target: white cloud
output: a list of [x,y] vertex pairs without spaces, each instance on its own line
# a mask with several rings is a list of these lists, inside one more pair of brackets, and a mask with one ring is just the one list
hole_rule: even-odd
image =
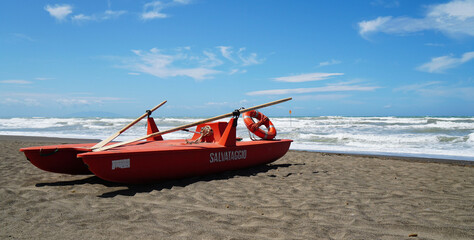
[[0,82],[0,83],[9,84],[18,84],[22,85],[26,84],[30,84],[32,83],[31,81],[21,80],[3,80],[1,81]]
[[79,15],[75,15],[70,19],[77,22],[81,22],[86,21],[95,20],[95,17],[91,16],[89,16],[82,14],[77,14]]
[[100,17],[104,20],[115,18],[117,18],[122,15],[127,13],[128,12],[124,10],[116,11],[110,10],[106,10],[102,16]]
[[[12,84],[23,85],[32,84],[33,82],[31,81],[19,79],[11,79],[7,80],[1,80],[0,83],[7,84]],[[33,79],[41,81],[46,80],[51,80],[55,78],[53,78],[37,77]]]
[[208,51],[204,51],[203,53],[206,57],[200,60],[201,65],[207,67],[211,68],[222,65],[223,63],[223,61],[218,58],[214,53]]
[[[109,9],[101,13],[97,13],[89,15],[81,13],[71,16],[70,20],[77,23],[80,23],[88,21],[100,21],[112,19],[117,18],[122,15],[128,13],[125,10],[115,11]],[[44,9],[50,13],[50,15],[60,21],[66,20],[68,16],[72,14],[72,9],[73,9],[72,5],[64,4],[57,4],[53,6],[47,5]]]
[[242,61],[244,66],[254,65],[263,63],[264,61],[264,59],[257,59],[257,55],[256,53],[252,53],[245,57],[241,55],[239,57]]
[[237,62],[232,56],[233,53],[232,48],[233,47],[225,46],[218,46],[217,48],[219,49],[223,57],[235,63]]
[[56,78],[44,77],[37,77],[33,79],[43,81],[46,80],[53,80]]
[[71,19],[72,21],[80,23],[88,21],[103,21],[117,18],[122,15],[127,13],[128,12],[123,10],[119,11],[107,10],[103,13],[95,14],[91,15],[79,14],[72,16]]
[[23,102],[18,99],[9,98],[7,97],[8,98],[3,98],[0,100],[0,104],[5,105],[10,105],[19,104]]
[[[115,97],[92,97],[74,96],[78,94],[72,93],[57,94],[39,93],[16,93],[11,93],[0,95],[0,104],[9,105],[39,106],[51,106],[57,104],[64,106],[92,105],[97,104],[102,104],[108,102],[118,101],[123,99]],[[84,94],[89,94],[85,93],[81,93]]]
[[141,15],[140,16],[141,19],[146,21],[149,20],[155,19],[166,18],[170,16],[162,12],[163,10],[170,7],[174,7],[177,6],[190,4],[192,2],[189,0],[174,0],[170,2],[158,1],[154,1],[144,4],[143,11]]
[[206,103],[206,105],[216,107],[222,106],[226,106],[229,105],[229,102],[210,102]]
[[395,8],[400,6],[400,5],[399,1],[395,0],[375,0],[371,2],[371,5],[376,6],[381,6],[387,8]]
[[462,99],[468,101],[474,101],[474,87],[470,86],[461,87],[447,86],[440,86],[435,88],[419,89],[417,92],[422,95],[427,97],[442,98],[453,98]]
[[[219,73],[221,71],[215,70],[208,66],[202,65],[205,62],[215,64],[217,62],[208,56],[200,59],[197,57],[190,57],[180,52],[173,54],[166,54],[158,49],[154,48],[147,52],[143,52],[139,50],[131,50],[138,58],[131,62],[127,63],[125,67],[137,72],[146,73],[161,78],[165,78],[181,76],[186,76],[197,80],[201,80],[210,78],[214,75]],[[190,63],[194,66],[177,66],[180,65],[189,65]]]
[[256,53],[251,53],[245,56],[244,55],[245,48],[240,48],[237,54],[239,58],[242,62],[242,65],[245,66],[260,64],[264,62],[264,59],[258,59]]
[[261,64],[266,60],[262,58],[261,57],[260,59],[256,53],[251,53],[247,54],[245,53],[246,49],[245,47],[240,48],[236,53],[234,53],[233,48],[229,46],[218,46],[215,48],[219,49],[220,52],[223,57],[232,62],[237,64],[241,64],[243,66],[247,66]]
[[93,105],[102,104],[106,102],[117,101],[121,100],[121,98],[107,97],[64,97],[54,100],[61,105],[66,106],[90,105]]
[[89,101],[85,99],[66,98],[61,98],[56,100],[56,102],[60,104],[65,106],[82,105],[89,105],[91,104],[90,101]]
[[391,17],[393,16],[378,17],[373,20],[363,21],[359,22],[359,34],[364,37],[366,37],[371,33],[382,32],[390,34],[401,34],[410,33],[427,30],[433,30],[440,31],[449,36],[465,35],[474,36],[474,0],[454,0],[444,4],[438,4],[432,5],[427,8],[428,10],[424,17],[420,18],[402,17]]
[[224,101],[218,102],[208,102],[207,101],[206,106],[213,107],[229,107],[234,108],[238,105],[237,104],[242,106],[248,104],[249,102],[248,100],[244,99],[237,102],[228,102]]
[[72,6],[67,4],[55,4],[54,6],[48,5],[44,8],[50,15],[60,21],[64,20],[68,15],[72,13]]
[[329,85],[329,86],[310,88],[283,89],[265,90],[249,92],[245,94],[252,96],[255,95],[277,95],[298,94],[312,93],[321,92],[335,92],[358,91],[372,91],[381,87],[371,86],[346,85]]
[[418,94],[427,98],[455,98],[462,99],[468,101],[474,101],[474,87],[461,84],[463,83],[457,83],[450,85],[443,84],[443,82],[435,81],[430,82],[420,83],[402,86],[398,88],[394,89],[394,91],[400,91],[404,93],[412,94],[414,93]]
[[362,21],[358,23],[359,27],[359,33],[362,35],[364,35],[370,32],[379,31],[380,28],[386,23],[392,19],[392,17],[388,16],[390,17],[379,17],[373,20],[366,21]]
[[341,61],[333,59],[329,60],[331,61],[320,62],[319,65],[319,67],[325,66],[334,65],[342,63]]
[[35,99],[29,98],[18,99],[12,98],[6,98],[2,100],[0,100],[0,104],[5,105],[15,105],[32,106],[39,106],[41,105],[39,101]]
[[432,73],[443,73],[445,70],[456,67],[469,61],[473,59],[474,59],[474,51],[472,52],[467,52],[463,54],[461,58],[456,58],[450,55],[432,58],[431,61],[422,65],[417,68],[418,70],[427,72]]
[[359,23],[360,29],[359,33],[364,37],[367,38],[368,35],[373,32],[383,32],[393,34],[402,34],[416,32],[429,29],[432,24],[426,19],[418,19],[406,17],[399,17],[395,18],[389,17],[380,17],[371,21],[367,21]]
[[438,18],[451,18],[458,19],[462,21],[466,20],[470,18],[474,17],[474,1],[470,0],[456,0],[443,4],[435,5],[431,6],[428,16]]
[[306,100],[319,101],[338,100],[350,97],[350,95],[340,94],[319,94],[317,95],[308,95],[298,96],[293,99],[298,100]]
[[444,47],[445,45],[441,43],[426,43],[425,46],[438,47]]
[[161,13],[156,10],[152,10],[154,11],[150,11],[142,13],[141,18],[144,20],[148,20],[160,18],[165,18],[169,17],[165,14]]
[[244,105],[242,104],[248,104],[250,101],[246,99],[242,99],[244,100],[240,100],[239,103],[240,104]]
[[[196,80],[200,80],[212,78],[217,74],[242,74],[248,71],[242,67],[250,65],[249,63],[236,58],[237,54],[233,54],[227,55],[233,47],[216,47],[204,50],[200,53],[196,53],[189,47],[179,47],[169,50],[153,48],[147,51],[137,50],[132,50],[134,57],[126,58],[112,57],[111,60],[121,60],[123,63],[121,67],[128,69],[136,73],[146,73],[161,78],[166,78],[184,76],[192,78]],[[251,53],[252,58],[258,59],[257,54]]]
[[400,91],[405,92],[414,91],[418,91],[419,89],[423,89],[429,86],[438,85],[442,83],[438,81],[430,81],[432,82],[419,83],[408,85],[403,86],[401,87],[395,88],[394,91]]
[[325,80],[334,76],[336,76],[345,75],[342,73],[307,73],[309,74],[304,74],[292,76],[273,78],[277,81],[286,82],[299,82],[318,81]]
[[173,0],[173,2],[181,4],[187,4],[191,3],[191,0]]
[[238,69],[231,69],[228,74],[230,75],[239,74],[243,74],[247,72],[247,70],[243,69],[244,70]]
[[9,35],[16,39],[32,42],[35,42],[36,40],[29,36],[25,34],[19,33],[12,33]]

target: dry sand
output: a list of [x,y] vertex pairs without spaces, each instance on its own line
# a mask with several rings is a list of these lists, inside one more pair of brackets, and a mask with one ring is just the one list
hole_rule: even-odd
[[203,177],[190,178],[147,185],[125,185],[106,182],[94,176],[72,176],[45,172],[31,165],[18,149],[22,147],[49,144],[53,142],[68,143],[74,140],[1,136],[0,144],[0,239],[250,239],[474,239],[474,168],[472,163],[454,162],[448,163],[432,162],[420,159],[406,159],[383,157],[331,154],[291,151],[274,163],[249,169],[234,171]]

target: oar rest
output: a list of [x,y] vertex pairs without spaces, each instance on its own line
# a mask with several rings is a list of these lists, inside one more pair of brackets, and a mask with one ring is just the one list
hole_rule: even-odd
[[195,132],[192,138],[191,139],[192,142],[202,136],[201,135],[200,133],[206,126],[210,127],[212,131],[208,134],[203,136],[202,137],[200,142],[218,142],[221,138],[226,128],[228,123],[226,122],[207,122],[209,123],[205,123],[197,125]]
[[[152,117],[148,117],[147,120],[147,134],[151,134],[159,131],[153,118]],[[149,141],[161,141],[163,140],[162,136],[153,136],[155,137],[150,137],[145,140]]]

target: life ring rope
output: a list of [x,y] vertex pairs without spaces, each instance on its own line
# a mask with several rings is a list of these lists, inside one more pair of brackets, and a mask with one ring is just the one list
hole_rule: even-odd
[[[263,114],[262,113],[255,110],[254,110],[243,113],[243,119],[245,124],[250,132],[254,133],[257,136],[265,140],[269,140],[273,139],[276,135],[277,134],[276,129],[273,124],[268,117]],[[259,127],[262,126],[262,125],[266,127],[267,131],[264,130]],[[253,118],[255,118],[259,121],[257,122],[254,121]]]

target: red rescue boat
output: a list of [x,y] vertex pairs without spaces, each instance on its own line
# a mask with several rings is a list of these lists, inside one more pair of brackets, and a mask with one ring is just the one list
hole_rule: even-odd
[[[260,113],[258,118],[252,111],[256,109],[291,100],[291,97],[246,109],[237,110],[231,113],[159,132],[153,119],[148,115],[148,135],[130,141],[118,143],[108,143],[128,128],[130,124],[116,134],[99,143],[58,145],[26,148],[20,149],[35,166],[44,170],[53,172],[75,174],[86,174],[91,172],[104,180],[125,183],[142,183],[193,176],[197,176],[224,171],[238,169],[273,162],[285,155],[289,148],[292,140],[286,139],[273,139],[276,134],[276,129],[267,117]],[[236,136],[237,120],[242,112],[244,115],[246,124],[249,130],[255,133],[263,133],[266,139],[255,141],[241,141]],[[197,125],[195,135],[189,140],[185,139],[175,140],[163,140],[161,135]],[[228,123],[212,121],[232,116]],[[257,123],[253,122],[252,117],[256,117],[259,121]],[[266,126],[267,132],[261,129],[260,126]]]
[[[50,172],[77,175],[83,175],[92,174],[82,160],[76,156],[81,153],[90,152],[95,148],[102,147],[142,119],[148,116],[150,122],[150,118],[149,115],[154,111],[166,103],[168,101],[164,101],[159,104],[117,132],[105,140],[98,143],[67,144],[61,145],[55,145],[41,146],[22,148],[20,150],[32,164],[41,169]],[[156,130],[148,128],[148,133],[159,130]]]
[[204,129],[208,127],[212,129],[211,134],[204,136],[196,133],[191,140],[168,140],[139,142],[118,147],[104,151],[83,153],[78,155],[95,175],[107,181],[126,183],[140,183],[202,175],[229,170],[244,168],[276,161],[288,151],[292,140],[270,140],[248,141],[236,141],[234,121],[238,119],[232,118],[229,123],[217,122],[201,124],[197,126],[197,130]]

